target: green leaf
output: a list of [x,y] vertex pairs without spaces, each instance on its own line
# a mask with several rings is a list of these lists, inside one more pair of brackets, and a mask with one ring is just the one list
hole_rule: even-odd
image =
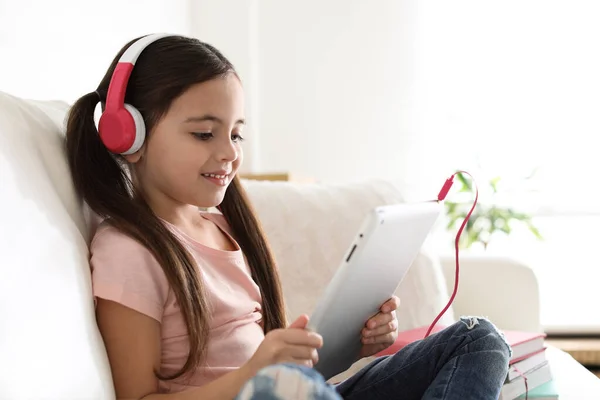
[[511,219],[514,219],[522,221],[528,221],[532,218],[530,216],[524,213],[520,212],[514,212],[513,210],[509,210]]
[[499,221],[503,221],[501,219],[496,216],[492,214],[489,217],[489,232],[492,233],[497,230],[497,226]]
[[[513,224],[510,222],[517,221],[523,223],[534,236],[539,239],[543,239],[539,230],[533,225],[532,217],[526,213],[516,210],[510,207],[501,208],[491,203],[479,203],[472,214],[470,219],[466,222],[464,231],[459,244],[462,248],[467,248],[477,243],[481,243],[485,248],[489,243],[495,232],[502,232],[509,236],[513,231]],[[446,209],[448,218],[447,229],[455,229],[462,224],[466,216],[472,205],[470,201],[462,202],[446,202]],[[457,173],[456,178],[461,184],[460,192],[473,192],[473,181],[461,173]],[[498,193],[500,185],[501,177],[495,177],[488,182],[494,193]],[[533,176],[537,170],[530,175]]]
[[476,220],[479,218],[475,217],[472,215],[467,222],[465,226],[465,230],[468,232],[470,232],[472,230]]
[[498,192],[497,187],[498,184],[501,179],[500,177],[496,177],[492,179],[491,179],[489,183],[492,188],[494,194]]
[[472,184],[470,180],[466,179],[462,173],[458,173],[456,176],[461,183],[462,185],[460,192],[468,192],[472,191]]
[[452,216],[449,220],[447,225],[448,229],[450,229],[454,227],[459,220],[460,218],[461,220],[460,216]]
[[454,214],[456,211],[458,207],[458,203],[452,202],[446,202],[447,213],[450,214]]
[[538,240],[543,240],[543,237],[538,229],[530,222],[528,222],[527,225],[528,228],[534,235]]
[[475,243],[479,241],[480,241],[481,230],[479,229],[475,230],[472,230],[468,232],[467,239],[467,247],[470,247]]
[[505,224],[499,228],[501,231],[508,235],[510,234],[512,230],[511,226],[507,223]]

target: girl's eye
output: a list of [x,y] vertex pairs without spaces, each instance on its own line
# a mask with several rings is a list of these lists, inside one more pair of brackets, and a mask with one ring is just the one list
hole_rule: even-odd
[[212,138],[213,136],[214,135],[210,132],[192,132],[192,136],[193,134],[197,139],[201,140],[206,141]]
[[232,140],[235,142],[241,142],[245,140],[240,134],[233,134],[232,136]]

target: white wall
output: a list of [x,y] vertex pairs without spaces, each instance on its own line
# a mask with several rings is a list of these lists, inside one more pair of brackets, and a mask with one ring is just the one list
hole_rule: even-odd
[[[410,182],[415,197],[436,192],[443,179],[457,168],[473,168],[478,154],[504,175],[520,173],[524,168],[547,163],[550,177],[559,176],[565,181],[577,178],[579,188],[592,178],[584,173],[599,166],[593,147],[585,141],[597,131],[599,121],[595,116],[598,105],[600,53],[592,51],[599,33],[600,8],[595,1],[578,0],[568,4],[541,0],[509,1],[501,5],[473,0],[419,2],[415,0],[381,0],[373,3],[360,0],[307,0],[300,2],[269,0],[108,0],[102,3],[70,0],[32,0],[22,1],[0,0],[0,89],[20,96],[71,100],[94,89],[115,53],[130,38],[150,32],[167,31],[193,35],[218,47],[232,60],[246,85],[248,126],[245,171],[290,171],[326,181],[344,181],[376,177]],[[547,198],[565,197],[561,185]],[[567,136],[576,141],[550,138]],[[569,162],[556,162],[568,155]]]
[[410,117],[413,1],[384,0],[376,4],[357,0],[285,2],[270,0],[130,0],[125,2],[111,0],[100,3],[69,0],[44,1],[34,0],[19,2],[0,0],[0,53],[6,62],[0,63],[0,90],[20,96],[71,101],[95,88],[114,55],[125,42],[136,36],[151,32],[166,31],[193,35],[218,47],[235,65],[246,87],[248,128],[247,134],[245,171],[290,171],[328,181],[351,180],[372,177],[399,178],[409,169],[410,154],[418,151],[412,132]]
[[[415,124],[423,141],[437,144],[432,147],[435,162],[431,165],[437,172],[458,167],[467,168],[478,175],[480,185],[488,176],[503,176],[503,181],[525,177],[536,167],[540,167],[539,179],[530,188],[540,190],[539,196],[532,193],[509,193],[508,202],[522,206],[526,203],[535,209],[541,205],[551,209],[566,211],[599,210],[600,186],[595,184],[600,166],[596,143],[600,129],[600,73],[600,53],[597,49],[600,36],[600,2],[593,0],[556,1],[552,0],[507,0],[500,2],[473,0],[443,1],[445,0],[420,1],[417,14],[415,94]],[[475,165],[481,161],[481,170]]]
[[418,151],[413,135],[410,113],[413,41],[414,1],[383,0],[376,2],[345,0],[286,2],[275,0],[261,0],[259,9],[260,155],[260,171],[290,171],[325,181],[346,181],[371,177],[398,178],[410,169],[410,154]]
[[374,177],[404,181],[414,198],[435,194],[445,178],[458,168],[475,172],[481,186],[491,174],[517,179],[529,174],[534,167],[543,166],[546,174],[535,184],[546,193],[532,199],[534,205],[544,201],[570,203],[571,193],[555,181],[576,181],[578,187],[587,187],[585,197],[593,203],[600,189],[585,183],[593,179],[587,171],[597,170],[599,162],[589,138],[596,136],[600,120],[595,117],[598,106],[600,53],[592,51],[599,33],[600,6],[594,0],[577,0],[569,3],[540,0],[511,0],[501,4],[474,0],[448,1],[386,0],[371,2],[356,0],[308,0],[300,2],[269,0],[228,0],[220,2],[205,0],[197,3],[195,33],[223,49],[238,67],[246,82],[250,104],[252,170],[261,171],[290,171],[328,181],[344,181]]
[[41,99],[59,99],[71,101],[96,88],[113,58],[124,44],[135,37],[158,31],[163,31],[188,34],[190,30],[189,5],[187,0],[110,0],[96,1],[70,0],[0,0],[0,90],[19,96]]
[[[524,188],[518,181],[540,166],[539,178],[529,189],[540,189],[540,195],[519,196],[520,205],[529,199],[530,207],[581,208],[581,200],[587,209],[596,209],[600,186],[587,184],[595,180],[600,164],[594,143],[600,124],[596,111],[600,108],[600,52],[593,51],[600,33],[600,4],[593,0],[576,0],[569,2],[538,0],[511,0],[499,3],[474,0],[446,1],[389,0],[374,2],[343,0],[289,2],[273,0],[260,0],[258,13],[259,71],[260,162],[255,165],[262,171],[291,171],[329,181],[378,177],[404,181],[414,198],[436,194],[444,179],[457,169],[466,169],[475,174],[481,187],[490,176],[501,175],[519,190]],[[574,188],[578,189],[580,205],[573,205]]]

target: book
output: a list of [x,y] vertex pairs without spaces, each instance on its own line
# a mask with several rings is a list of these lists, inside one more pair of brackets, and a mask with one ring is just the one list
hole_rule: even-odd
[[503,331],[507,341],[510,345],[513,351],[511,361],[519,359],[523,357],[537,352],[544,348],[544,342],[546,337],[546,333],[536,332],[526,332],[505,330]]
[[[503,331],[507,342],[511,347],[513,351],[511,361],[519,360],[528,355],[536,353],[544,348],[544,342],[546,337],[546,333],[536,332],[526,332],[507,330]],[[424,338],[429,326],[424,326],[401,332],[399,332],[397,340],[389,347],[375,356],[389,355],[394,354],[407,345],[411,343]],[[431,335],[444,329],[447,326],[441,325],[437,325],[431,330]]]
[[528,392],[527,396],[524,394],[518,397],[517,400],[525,400],[526,398],[529,400],[558,400],[559,396],[554,380],[551,380],[533,389]]
[[[407,345],[418,340],[423,339],[428,330],[429,326],[425,326],[403,331],[398,333],[398,336],[395,342],[389,347],[380,352],[376,356],[390,355],[394,354],[403,348]],[[442,325],[437,325],[431,330],[431,335],[440,331],[446,327]]]
[[[526,373],[524,377],[520,377],[510,382],[504,384],[501,390],[499,400],[513,400],[526,393],[527,391],[527,397],[529,398],[531,391],[552,380],[552,376],[549,364],[547,361],[535,369]],[[527,378],[527,383],[525,383],[525,377]]]
[[507,381],[511,381],[516,378],[529,371],[542,364],[546,361],[545,346],[543,349],[531,354],[510,361],[509,372],[508,371]]

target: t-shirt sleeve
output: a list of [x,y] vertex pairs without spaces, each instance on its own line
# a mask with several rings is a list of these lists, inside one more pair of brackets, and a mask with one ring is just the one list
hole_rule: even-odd
[[95,298],[100,298],[116,302],[157,320],[161,322],[169,288],[168,281],[161,267],[150,251],[137,241],[110,226],[103,226],[97,232],[90,246],[93,294]]

